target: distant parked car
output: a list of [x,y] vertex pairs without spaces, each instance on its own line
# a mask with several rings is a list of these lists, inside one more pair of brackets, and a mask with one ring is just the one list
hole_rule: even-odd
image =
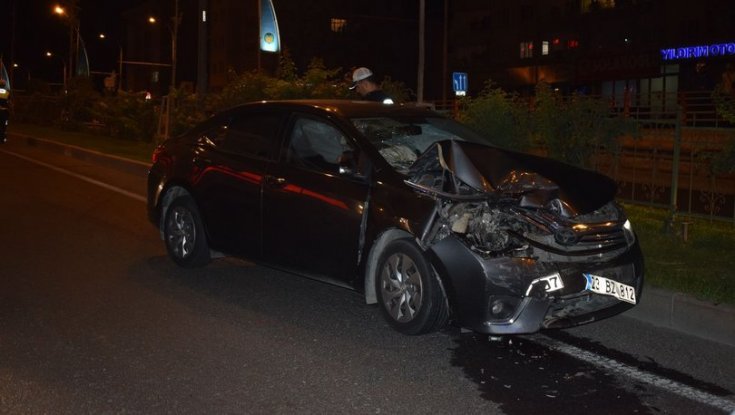
[[544,158],[497,148],[460,124],[427,109],[409,106],[332,100],[255,102],[221,112],[182,136],[165,141],[155,150],[148,180],[148,215],[159,229],[171,259],[183,267],[204,266],[215,252],[234,255],[362,291],[367,303],[376,303],[389,323],[401,333],[418,334],[436,330],[451,321],[481,333],[516,334],[580,325],[611,316],[634,306],[640,298],[643,279],[643,262],[640,247],[622,208],[615,201],[616,183],[603,175]]

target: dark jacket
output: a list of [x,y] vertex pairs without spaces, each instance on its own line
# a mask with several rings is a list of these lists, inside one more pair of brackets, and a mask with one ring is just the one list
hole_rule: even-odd
[[379,102],[383,102],[387,99],[390,99],[392,103],[392,98],[379,89],[378,89],[366,94],[363,98],[366,100]]

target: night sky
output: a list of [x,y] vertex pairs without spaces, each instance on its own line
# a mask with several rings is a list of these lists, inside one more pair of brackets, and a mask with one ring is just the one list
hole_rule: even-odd
[[[26,77],[29,71],[34,78],[43,78],[58,82],[62,76],[62,59],[68,59],[69,43],[69,27],[62,17],[52,13],[53,6],[65,2],[50,0],[0,0],[0,53],[6,66],[11,66],[11,44],[13,19],[15,15],[15,60],[19,65],[14,77]],[[115,65],[122,22],[120,15],[123,10],[140,3],[140,0],[79,0],[80,14],[80,30],[90,56],[90,65],[92,71],[109,71],[115,69]],[[44,55],[47,50],[56,56],[49,59]],[[107,40],[99,40],[99,33],[106,33]]]
[[[303,2],[289,1],[275,4],[280,23],[290,28],[282,31],[282,41],[301,70],[305,69],[313,57],[323,58],[329,68],[347,68],[364,65],[370,66],[377,73],[410,84],[415,79],[416,67],[415,59],[416,41],[412,34],[417,31],[417,2],[393,2],[389,0],[364,0],[351,3],[338,0],[321,1],[326,7],[303,10]],[[53,7],[72,0],[0,0],[0,53],[6,66],[11,67],[11,37],[15,34],[14,61],[19,65],[14,74],[15,88],[24,89],[29,78],[60,84],[63,79],[65,61],[69,60],[69,27],[67,19],[53,13]],[[78,0],[81,34],[86,46],[92,73],[118,71],[119,52],[122,45],[121,38],[123,31],[123,12],[145,2],[145,0]],[[355,15],[356,29],[336,40],[320,26],[328,9],[337,16]],[[361,33],[383,27],[390,28],[393,23],[401,25],[401,33],[410,32],[411,36],[397,43],[386,42],[384,31],[382,37],[367,37]],[[443,16],[443,1],[429,0],[427,4],[427,16],[437,22],[436,16]],[[195,76],[181,70],[187,66],[181,64],[178,78],[192,80]],[[185,51],[179,47],[180,63],[187,58]],[[174,0],[162,0],[162,3],[172,4]],[[106,39],[99,39],[99,33],[105,33]],[[50,58],[45,56],[46,50],[54,55]],[[313,30],[317,35],[303,36]],[[335,40],[330,43],[323,41],[325,38]]]

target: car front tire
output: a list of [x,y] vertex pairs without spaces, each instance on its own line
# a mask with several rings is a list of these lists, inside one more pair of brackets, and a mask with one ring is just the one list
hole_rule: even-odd
[[443,288],[432,268],[417,245],[409,239],[400,239],[390,243],[380,257],[376,285],[378,300],[382,313],[388,322],[399,332],[410,335],[416,335],[431,332],[442,328],[448,320],[448,305]]
[[168,254],[178,265],[188,268],[200,267],[208,264],[211,260],[209,249],[201,218],[194,200],[190,197],[184,196],[174,200],[167,211],[164,222],[164,239]]

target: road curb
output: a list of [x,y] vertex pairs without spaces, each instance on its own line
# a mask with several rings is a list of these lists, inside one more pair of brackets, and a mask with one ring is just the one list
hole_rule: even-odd
[[29,135],[14,133],[8,133],[15,140],[21,140],[31,147],[42,147],[53,152],[63,154],[81,160],[105,165],[116,169],[117,170],[145,177],[148,173],[150,164],[135,160],[108,154],[72,145],[62,143],[51,140],[39,138]]
[[[720,305],[698,300],[689,295],[652,287],[645,286],[639,304],[622,315],[660,327],[665,327],[686,334],[735,347],[735,307],[727,305]],[[41,146],[55,152],[62,153],[71,157],[95,163],[100,163],[112,168],[145,177],[148,172],[149,164],[134,160],[107,154],[79,147],[21,134],[11,134],[12,137],[21,139],[31,146]]]
[[731,346],[735,346],[735,307],[722,304],[715,304],[699,300],[689,295],[652,287],[646,286],[643,292],[640,304],[628,311],[623,315],[661,327],[667,328]]

